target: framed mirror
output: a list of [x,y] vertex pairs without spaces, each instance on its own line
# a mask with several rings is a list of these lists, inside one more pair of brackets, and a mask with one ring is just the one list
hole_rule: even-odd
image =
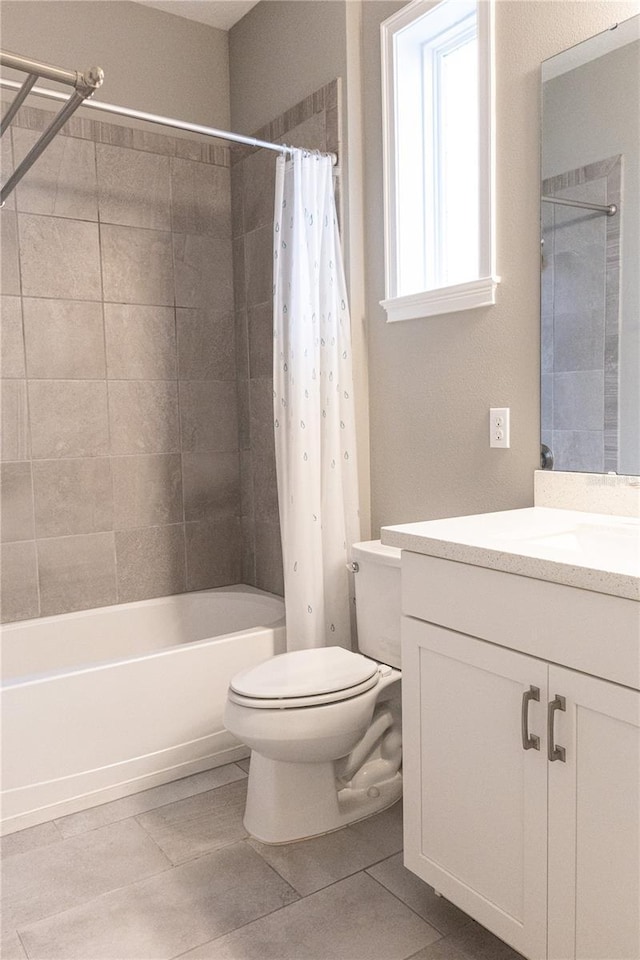
[[544,467],[567,471],[640,475],[640,14],[545,61],[542,66],[541,301],[541,436]]

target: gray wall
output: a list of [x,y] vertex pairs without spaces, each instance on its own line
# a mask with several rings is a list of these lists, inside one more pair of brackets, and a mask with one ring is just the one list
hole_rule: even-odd
[[545,143],[543,177],[547,178],[619,154],[623,157],[621,237],[620,358],[620,447],[619,472],[627,474],[640,474],[640,301],[640,286],[637,266],[640,261],[640,114],[638,107],[640,88],[640,42],[634,42],[545,83],[544,108]]
[[231,120],[234,130],[250,134],[337,77],[346,78],[345,0],[262,0],[230,30]]
[[[3,232],[2,283],[2,620],[17,620],[233,583],[241,579],[240,483],[233,308],[229,151],[225,148],[73,118],[17,188],[0,214]],[[19,160],[48,120],[46,112],[28,107],[3,141],[4,161]]]
[[70,69],[84,69],[95,64],[105,70],[105,83],[95,98],[111,103],[227,129],[229,120],[228,36],[226,32],[125,0],[33,0],[28,2],[4,0],[1,11],[2,45],[4,49]]
[[[389,325],[379,304],[384,294],[379,23],[403,4],[372,0],[362,3],[362,103],[349,102],[348,131],[361,119],[365,160],[361,168],[349,167],[345,187],[349,194],[364,183],[364,249],[368,359],[372,516],[372,535],[377,535],[380,524],[530,505],[533,499],[533,474],[539,459],[539,103],[540,61],[638,11],[638,2],[578,1],[548,4],[545,0],[501,0],[496,4],[498,273],[502,276],[496,307]],[[339,72],[352,76],[354,50],[346,39],[342,3],[269,1],[261,3],[231,30],[230,48],[232,124],[250,131]],[[488,408],[506,405],[512,408],[512,449],[491,451],[488,445]]]
[[[368,1],[364,5],[364,95],[368,320],[372,479],[372,526],[374,533],[380,524],[527,506],[533,501],[533,471],[538,465],[539,425],[539,141],[540,61],[638,11],[638,3],[596,2],[585,1],[557,3],[503,0],[496,4],[497,144],[497,269],[502,278],[495,306],[442,317],[387,325],[378,301],[384,296],[382,234],[382,171],[379,48],[379,25],[398,5]],[[491,450],[488,445],[488,407],[511,407],[511,450]]]

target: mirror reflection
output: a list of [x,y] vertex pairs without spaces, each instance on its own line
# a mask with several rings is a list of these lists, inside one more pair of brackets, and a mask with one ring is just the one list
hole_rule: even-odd
[[542,230],[541,356],[542,383],[541,440],[551,453],[546,466],[557,470],[640,474],[640,109],[640,15],[547,60],[542,66],[543,102],[541,210]]

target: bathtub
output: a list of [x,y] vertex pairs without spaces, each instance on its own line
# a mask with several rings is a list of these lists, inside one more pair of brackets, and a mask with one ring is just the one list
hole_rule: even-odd
[[8,624],[2,629],[2,756],[1,833],[8,833],[248,756],[248,750],[224,729],[222,719],[228,684],[234,673],[284,650],[284,605],[282,599],[247,586],[232,586]]

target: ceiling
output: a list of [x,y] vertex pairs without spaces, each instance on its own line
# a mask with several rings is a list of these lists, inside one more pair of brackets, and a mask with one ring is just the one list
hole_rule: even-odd
[[151,7],[223,30],[228,30],[250,10],[259,0],[137,0],[135,1]]

